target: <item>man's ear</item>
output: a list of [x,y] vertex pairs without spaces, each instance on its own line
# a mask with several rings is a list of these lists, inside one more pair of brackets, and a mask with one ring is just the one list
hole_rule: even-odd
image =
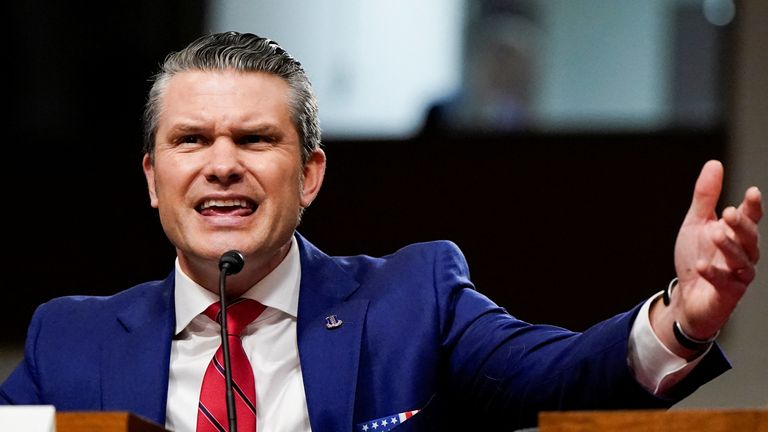
[[309,206],[318,194],[324,178],[326,163],[326,157],[324,151],[318,148],[313,151],[308,160],[304,165],[303,170],[304,179],[303,182],[303,188],[301,192],[301,205],[304,209]]
[[150,203],[153,208],[158,208],[158,203],[156,191],[155,186],[155,178],[154,167],[150,158],[148,154],[145,154],[142,163],[145,176],[147,182],[149,195],[150,199]]

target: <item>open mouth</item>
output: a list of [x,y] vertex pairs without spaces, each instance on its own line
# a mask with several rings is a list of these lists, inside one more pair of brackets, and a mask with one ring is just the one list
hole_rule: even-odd
[[215,216],[219,215],[238,216],[247,216],[253,214],[258,206],[255,202],[245,199],[239,198],[241,199],[207,199],[200,203],[196,208],[197,212],[204,216]]

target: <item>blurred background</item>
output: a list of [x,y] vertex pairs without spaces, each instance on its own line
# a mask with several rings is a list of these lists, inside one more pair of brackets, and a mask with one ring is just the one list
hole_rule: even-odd
[[[5,4],[9,13],[6,149],[7,191],[14,210],[5,218],[7,246],[3,252],[7,312],[1,315],[0,377],[5,377],[19,360],[28,323],[36,305],[57,296],[75,294],[109,295],[146,280],[163,278],[172,270],[174,254],[149,203],[141,167],[141,113],[150,78],[165,55],[205,33],[228,30],[253,32],[276,40],[304,64],[319,99],[328,170],[323,190],[298,230],[327,253],[383,255],[412,242],[450,238],[464,250],[477,288],[523,320],[556,324],[579,330],[631,307],[664,288],[673,276],[672,248],[701,164],[714,157],[726,163],[726,182],[722,206],[738,202],[750,184],[768,192],[768,55],[768,3],[724,0],[420,0],[229,1],[141,0],[87,3],[31,0]],[[753,285],[720,338],[735,367],[677,406],[682,407],[768,407],[768,323],[768,270],[764,259]],[[764,226],[761,248],[768,251]]]

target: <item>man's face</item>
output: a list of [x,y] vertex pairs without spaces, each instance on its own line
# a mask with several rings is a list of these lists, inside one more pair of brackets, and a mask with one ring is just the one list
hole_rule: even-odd
[[271,74],[228,71],[205,72],[196,71],[177,74],[170,80],[163,98],[157,132],[154,165],[145,155],[144,166],[152,206],[158,208],[163,229],[176,248],[183,270],[194,275],[196,265],[208,265],[227,250],[236,249],[243,253],[249,266],[274,267],[283,257],[298,221],[300,208],[308,206],[318,192],[324,174],[325,160],[322,150],[317,150],[306,165],[301,164],[299,136],[291,120],[288,107],[290,90],[285,80]]

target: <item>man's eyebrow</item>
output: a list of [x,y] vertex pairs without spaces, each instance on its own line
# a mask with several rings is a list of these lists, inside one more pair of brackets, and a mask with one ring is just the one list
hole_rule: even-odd
[[280,132],[280,128],[272,123],[257,123],[250,125],[245,125],[235,128],[236,130],[248,133],[267,133],[274,134]]
[[169,130],[170,134],[189,133],[196,133],[206,128],[198,125],[184,123],[177,123],[172,126]]
[[270,123],[257,123],[250,125],[241,125],[233,129],[233,132],[239,135],[255,135],[270,136],[279,139],[285,135],[285,131],[277,125]]
[[[285,131],[278,125],[270,122],[253,122],[255,123],[238,125],[231,128],[231,132],[237,135],[267,135],[279,138],[285,135]],[[199,124],[192,122],[181,122],[170,126],[167,133],[172,136],[187,135],[204,134],[210,131],[209,127],[204,124]]]

